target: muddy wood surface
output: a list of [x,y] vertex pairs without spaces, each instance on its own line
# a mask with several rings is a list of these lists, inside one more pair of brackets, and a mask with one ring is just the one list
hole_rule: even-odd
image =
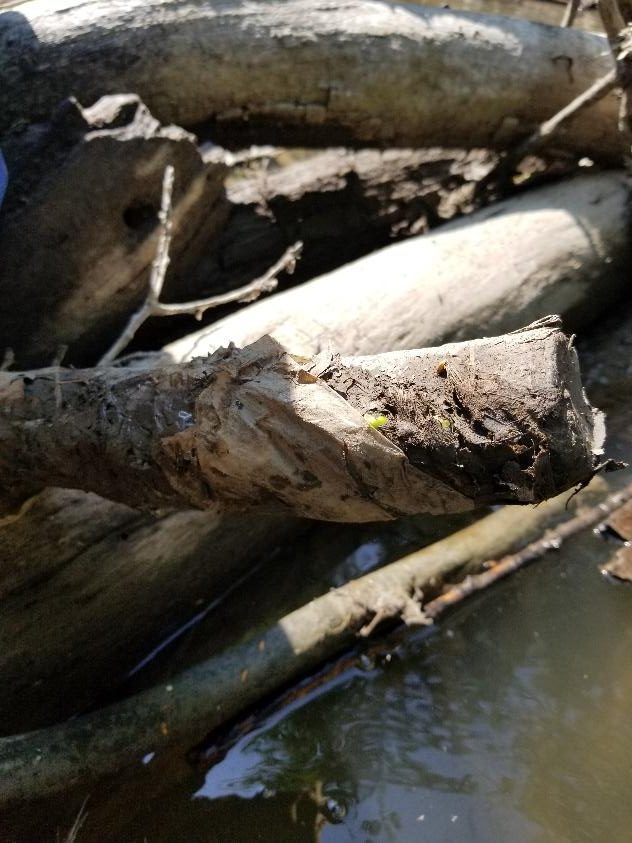
[[590,477],[603,428],[583,396],[576,354],[555,319],[545,324],[504,336],[429,349],[359,358],[324,357],[299,362],[274,341],[266,338],[244,349],[221,349],[211,357],[140,373],[123,369],[80,370],[56,369],[0,375],[2,399],[0,465],[7,482],[4,503],[19,503],[47,485],[78,487],[139,508],[228,506],[343,521],[386,520],[415,512],[452,513],[498,502],[537,502]]

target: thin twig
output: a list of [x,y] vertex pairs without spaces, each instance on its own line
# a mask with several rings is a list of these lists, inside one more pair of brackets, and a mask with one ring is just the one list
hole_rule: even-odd
[[[80,831],[87,817],[86,807],[89,797],[86,797],[83,802],[76,817],[63,842],[64,843],[76,843]],[[59,841],[59,833],[57,836]]]
[[551,139],[567,121],[600,100],[616,87],[618,83],[617,69],[612,69],[554,115],[542,124],[525,140],[509,152],[492,171],[477,184],[477,194],[479,195],[493,182],[507,182],[518,164],[528,155],[540,148],[544,142]]
[[174,169],[169,165],[164,172],[161,209],[159,217],[161,228],[156,256],[153,262],[149,283],[149,291],[143,304],[130,318],[122,334],[98,362],[98,366],[109,365],[131,341],[143,323],[150,317],[160,317],[190,314],[199,320],[206,310],[230,303],[245,303],[254,301],[262,294],[273,291],[277,285],[277,275],[284,270],[289,273],[293,272],[303,246],[300,241],[292,244],[264,275],[235,290],[209,297],[182,303],[163,303],[159,300],[162,290],[169,261],[169,251],[172,225],[171,219],[172,196]]
[[5,350],[2,360],[0,364],[0,371],[5,371],[9,370],[15,361],[15,354],[12,348],[8,347]]
[[632,3],[628,0],[599,0],[599,10],[602,21],[616,65],[617,85],[621,89],[622,95],[619,113],[619,129],[626,141],[628,155],[632,144],[632,105],[630,101],[632,94]]
[[568,0],[561,23],[561,27],[567,28],[572,27],[578,13],[580,4],[580,0]]
[[497,562],[489,563],[489,569],[479,574],[469,576],[443,594],[423,606],[423,611],[426,616],[433,620],[445,611],[459,603],[472,594],[482,590],[528,564],[542,557],[550,550],[558,550],[565,540],[599,523],[632,498],[632,484],[628,484],[622,491],[612,494],[604,501],[590,508],[571,519],[548,531],[539,539],[516,553],[508,555]]

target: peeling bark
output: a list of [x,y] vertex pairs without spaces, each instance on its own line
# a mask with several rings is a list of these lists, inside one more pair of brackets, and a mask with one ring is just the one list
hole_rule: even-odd
[[323,520],[355,521],[388,520],[405,514],[454,512],[498,502],[537,502],[590,477],[603,435],[603,425],[583,395],[575,352],[554,319],[513,334],[430,349],[357,358],[325,357],[300,363],[275,342],[266,338],[245,349],[222,349],[209,358],[141,373],[122,370],[48,370],[1,374],[0,463],[5,480],[4,505],[18,502],[47,485],[78,487],[138,507],[207,507],[217,505],[285,512]]
[[[72,93],[85,103],[115,91],[136,91],[161,121],[190,127],[200,123],[220,143],[225,138],[302,145],[326,142],[387,146],[507,146],[530,132],[613,67],[601,36],[507,18],[359,0],[342,0],[335,4],[301,0],[214,3],[156,0],[109,4],[72,0],[45,3],[34,0],[0,16],[0,129],[5,132],[17,119],[41,119],[62,99]],[[616,125],[617,101],[613,95],[579,118],[555,143],[575,155],[620,161],[623,149]]]

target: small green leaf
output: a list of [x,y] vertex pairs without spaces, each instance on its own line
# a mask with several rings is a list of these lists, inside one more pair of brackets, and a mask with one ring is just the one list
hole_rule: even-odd
[[388,424],[388,417],[382,414],[376,415],[368,414],[364,414],[364,418],[367,423],[370,427],[374,429],[378,429]]
[[445,430],[451,429],[452,423],[450,419],[442,417],[436,415],[434,417],[441,427]]

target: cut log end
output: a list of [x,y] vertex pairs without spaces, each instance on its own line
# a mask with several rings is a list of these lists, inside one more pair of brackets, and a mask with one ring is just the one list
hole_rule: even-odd
[[0,391],[5,399],[0,419],[0,463],[9,481],[5,488],[31,494],[46,485],[78,487],[139,508],[216,506],[295,514],[317,519],[354,522],[388,520],[412,513],[449,513],[500,502],[535,503],[591,478],[604,427],[584,396],[575,352],[554,317],[512,334],[419,350],[348,359],[330,355],[310,360],[295,357],[269,336],[243,349],[221,349],[209,357],[149,371],[49,369],[25,374],[2,373]]

